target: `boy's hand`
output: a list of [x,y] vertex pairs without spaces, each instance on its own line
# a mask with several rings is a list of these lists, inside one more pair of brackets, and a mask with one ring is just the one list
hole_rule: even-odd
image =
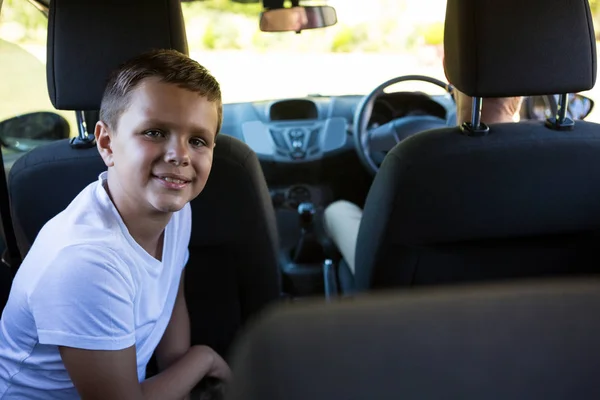
[[229,382],[231,379],[231,371],[229,367],[222,357],[211,348],[207,346],[203,345],[197,345],[193,346],[193,350],[198,354],[197,357],[203,362],[207,362],[204,360],[210,360],[210,368],[206,374],[206,376],[209,376],[217,378],[225,382]]

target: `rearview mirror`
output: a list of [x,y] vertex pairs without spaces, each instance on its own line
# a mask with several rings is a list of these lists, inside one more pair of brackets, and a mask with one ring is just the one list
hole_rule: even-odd
[[43,144],[60,139],[68,138],[70,133],[69,123],[64,117],[52,112],[35,112],[14,117],[0,122],[0,142],[4,147],[22,152],[28,151]]
[[299,33],[303,30],[327,27],[337,23],[337,15],[335,9],[330,6],[298,6],[298,7],[274,9],[263,12],[260,19],[260,30],[264,32],[281,32],[290,31]]

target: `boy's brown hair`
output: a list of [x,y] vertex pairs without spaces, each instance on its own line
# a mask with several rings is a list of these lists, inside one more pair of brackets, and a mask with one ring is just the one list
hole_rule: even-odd
[[144,79],[154,77],[165,83],[174,84],[182,88],[198,93],[217,105],[218,121],[216,133],[219,133],[222,123],[222,100],[219,82],[210,73],[207,69],[194,60],[175,50],[163,49],[146,52],[127,61],[111,74],[102,98],[99,118],[112,129],[116,130],[119,118],[129,105],[131,93]]

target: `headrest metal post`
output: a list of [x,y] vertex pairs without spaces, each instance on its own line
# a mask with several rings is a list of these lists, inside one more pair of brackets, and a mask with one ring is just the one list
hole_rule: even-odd
[[558,123],[562,124],[565,121],[568,108],[568,94],[562,94],[559,100],[557,113],[558,115]]
[[93,133],[89,134],[87,130],[87,124],[86,126],[84,111],[75,111],[77,120],[78,132],[78,136],[70,140],[70,145],[74,148],[90,148],[96,146],[95,137]]
[[468,136],[483,136],[489,133],[489,127],[481,121],[481,114],[483,97],[473,97],[471,122],[466,122],[461,125],[462,132]]
[[471,124],[473,128],[473,129],[477,129],[480,127],[481,121],[482,97],[475,97],[473,98],[472,107],[472,113]]
[[555,117],[548,118],[546,121],[546,126],[552,129],[561,131],[572,130],[574,127],[574,121],[566,116],[568,109],[568,94],[561,94],[559,99],[557,113]]
[[83,111],[75,111],[77,119],[78,129],[79,136],[80,140],[86,140],[87,138],[87,127]]

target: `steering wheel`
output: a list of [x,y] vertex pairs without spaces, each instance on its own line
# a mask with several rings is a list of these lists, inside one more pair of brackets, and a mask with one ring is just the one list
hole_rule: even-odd
[[411,135],[427,130],[440,128],[448,126],[448,121],[438,117],[429,115],[409,116],[398,118],[371,130],[367,129],[374,103],[377,97],[384,93],[384,89],[394,84],[407,81],[424,81],[440,87],[452,94],[453,87],[449,84],[431,77],[419,75],[407,75],[390,79],[377,87],[362,99],[355,111],[353,126],[353,134],[356,150],[360,160],[374,176],[379,168],[372,155],[371,151],[388,151],[401,141]]

